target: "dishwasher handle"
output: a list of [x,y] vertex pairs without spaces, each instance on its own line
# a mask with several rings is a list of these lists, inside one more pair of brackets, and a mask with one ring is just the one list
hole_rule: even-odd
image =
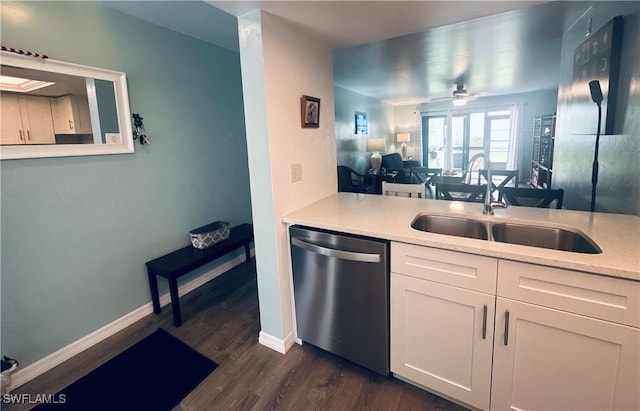
[[326,247],[311,243],[294,237],[291,240],[292,245],[311,252],[330,257],[347,260],[350,260],[358,262],[362,262],[379,263],[381,260],[381,254],[364,253],[345,251]]

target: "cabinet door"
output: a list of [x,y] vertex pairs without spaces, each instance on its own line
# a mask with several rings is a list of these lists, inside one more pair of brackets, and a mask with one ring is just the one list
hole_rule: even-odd
[[67,95],[52,99],[52,104],[54,124],[56,134],[92,134],[90,115],[88,103],[86,97],[83,99],[75,95]]
[[482,409],[489,409],[495,296],[398,274],[391,273],[391,372],[436,392]]
[[640,329],[635,328],[498,297],[496,312],[496,327],[491,408],[495,410],[566,410],[570,409],[591,410],[640,410]]
[[76,120],[77,116],[76,112],[76,108],[72,103],[72,99],[70,95],[65,95],[51,100],[53,112],[53,116],[55,132],[57,134],[71,134],[75,133],[76,127]]
[[76,133],[81,134],[91,134],[93,133],[90,114],[90,110],[87,98],[83,98],[82,96],[78,96],[76,99],[78,114],[76,129]]
[[50,99],[46,97],[28,96],[22,96],[21,99],[23,126],[26,132],[26,144],[55,144],[55,139]]
[[25,140],[26,136],[23,130],[19,96],[11,94],[2,94],[1,101],[1,127],[0,144],[25,144]]

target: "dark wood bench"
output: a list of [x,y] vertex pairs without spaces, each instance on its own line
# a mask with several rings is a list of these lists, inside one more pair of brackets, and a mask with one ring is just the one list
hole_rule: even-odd
[[148,276],[152,299],[154,313],[158,315],[161,311],[157,279],[157,275],[168,279],[174,322],[176,328],[182,324],[179,302],[177,279],[182,276],[224,255],[241,247],[245,248],[246,261],[250,260],[250,243],[254,240],[252,224],[243,224],[236,227],[231,228],[229,237],[205,249],[197,249],[190,245],[150,261],[146,262]]

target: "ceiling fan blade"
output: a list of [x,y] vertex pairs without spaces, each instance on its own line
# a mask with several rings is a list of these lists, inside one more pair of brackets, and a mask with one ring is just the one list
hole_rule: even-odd
[[432,102],[445,101],[449,101],[455,99],[452,97],[434,97],[436,98],[431,98],[426,100],[425,102],[429,103]]
[[492,93],[488,92],[472,92],[474,93],[469,93],[467,98],[470,100],[474,100],[479,98],[493,95]]

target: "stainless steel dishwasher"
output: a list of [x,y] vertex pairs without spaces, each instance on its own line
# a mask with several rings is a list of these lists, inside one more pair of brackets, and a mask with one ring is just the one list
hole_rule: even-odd
[[321,348],[381,374],[389,375],[389,267],[388,259],[389,241],[360,237],[292,225],[290,232],[297,332],[299,338],[305,342]]

